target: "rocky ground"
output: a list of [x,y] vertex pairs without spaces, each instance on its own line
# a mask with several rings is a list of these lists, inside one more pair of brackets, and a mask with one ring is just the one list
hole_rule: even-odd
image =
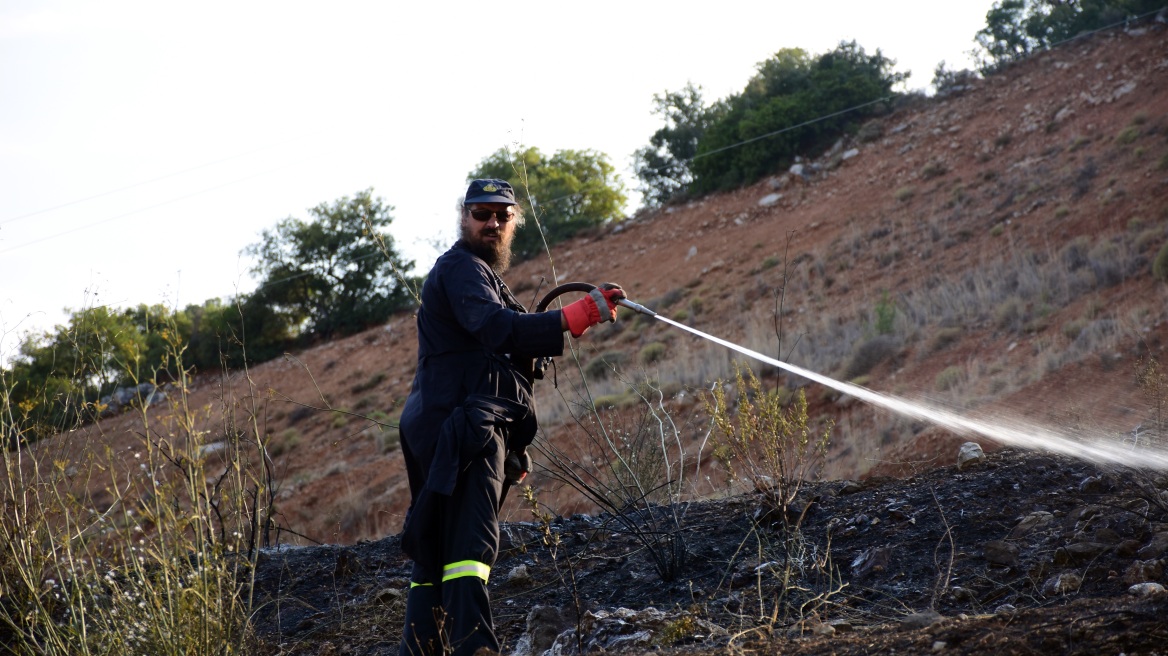
[[[798,506],[807,510],[800,531],[783,530],[783,516],[763,492],[663,509],[657,516],[581,515],[505,525],[504,549],[493,571],[490,585],[499,633],[508,653],[664,653],[693,654],[774,652],[808,654],[934,653],[1168,654],[1168,576],[1168,476],[1102,467],[1058,456],[1004,450],[966,464],[937,467],[906,479],[824,482],[813,487]],[[266,654],[396,654],[409,569],[395,536],[354,545],[295,548],[265,555],[257,575],[257,627]],[[670,580],[662,580],[651,554],[683,553]],[[672,528],[675,551],[642,540],[654,529]]]

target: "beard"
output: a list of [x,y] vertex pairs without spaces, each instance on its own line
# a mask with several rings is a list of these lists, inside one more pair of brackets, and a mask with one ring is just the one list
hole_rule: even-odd
[[[497,273],[501,275],[508,270],[511,262],[512,254],[511,246],[515,234],[514,230],[506,231],[500,229],[490,230],[484,228],[477,236],[471,234],[464,222],[461,227],[461,238],[471,252],[485,262]],[[481,239],[483,235],[493,235],[500,237],[497,241],[487,242]]]

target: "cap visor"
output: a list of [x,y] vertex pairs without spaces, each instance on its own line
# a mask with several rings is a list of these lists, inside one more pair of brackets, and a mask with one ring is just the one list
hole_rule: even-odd
[[463,204],[496,203],[511,205],[515,205],[517,204],[515,200],[505,196],[493,194],[485,194],[466,199]]

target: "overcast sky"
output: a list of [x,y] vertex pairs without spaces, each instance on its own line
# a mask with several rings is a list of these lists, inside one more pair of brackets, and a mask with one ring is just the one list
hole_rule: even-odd
[[165,303],[179,307],[254,289],[242,249],[279,220],[370,187],[394,209],[392,232],[399,247],[424,272],[453,237],[454,207],[472,167],[502,146],[525,144],[549,154],[562,149],[594,149],[607,154],[632,192],[631,156],[662,124],[651,112],[653,94],[698,83],[709,101],[739,92],[760,62],[786,46],[819,54],[853,38],[871,54],[878,49],[912,75],[907,88],[926,89],[938,62],[964,68],[992,0],[736,1],[505,2],[172,2],[4,0],[0,14],[0,365],[27,330],[48,330],[65,320],[64,308]]

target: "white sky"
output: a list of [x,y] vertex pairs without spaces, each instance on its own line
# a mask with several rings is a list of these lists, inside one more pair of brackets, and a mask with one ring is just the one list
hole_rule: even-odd
[[651,114],[653,94],[699,83],[710,101],[740,91],[759,63],[784,47],[802,47],[815,56],[853,38],[871,54],[877,49],[913,75],[907,87],[926,89],[939,60],[963,68],[993,0],[861,0],[538,2],[200,2],[4,0],[0,7],[0,366],[26,330],[48,330],[67,319],[63,308],[160,303],[182,306],[255,288],[240,251],[283,217],[309,218],[306,209],[370,187],[392,207],[397,245],[424,272],[453,237],[454,207],[470,169],[503,145],[522,143],[550,154],[559,149],[594,149],[608,154],[634,198],[631,156],[663,123]]

